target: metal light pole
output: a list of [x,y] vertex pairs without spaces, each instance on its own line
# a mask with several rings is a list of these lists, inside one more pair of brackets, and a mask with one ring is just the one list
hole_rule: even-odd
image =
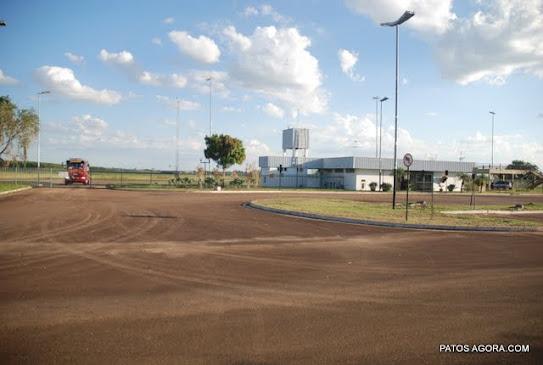
[[375,101],[375,122],[376,140],[376,154],[375,156],[377,159],[378,155],[378,117],[379,119],[378,110],[378,103],[380,99],[380,97],[378,96],[374,96],[373,98]]
[[180,113],[180,102],[179,98],[176,98],[176,156],[175,161],[176,175],[179,175],[179,148],[180,128],[180,123],[179,119]]
[[212,134],[212,80],[213,80],[211,76],[206,79],[209,83],[209,136],[213,135]]
[[405,22],[415,15],[415,13],[411,11],[405,11],[401,17],[397,20],[392,22],[382,23],[381,22],[381,26],[386,26],[395,27],[396,43],[396,62],[395,93],[395,121],[394,144],[394,170],[393,193],[393,197],[392,208],[395,209],[396,195],[397,161],[397,140],[398,118],[398,87],[399,65],[399,25]]
[[[209,82],[209,137],[211,137],[212,133],[212,82],[213,78],[210,76],[205,80]],[[208,160],[209,171],[211,175],[211,161],[209,158]]]
[[382,110],[383,106],[383,102],[387,101],[390,98],[386,97],[383,97],[385,98],[380,99],[380,112],[379,133],[379,153],[378,157],[379,161],[379,190],[382,190],[381,186],[382,182],[382,122],[383,112]]
[[488,112],[492,115],[492,128],[491,147],[491,168],[495,167],[494,166],[494,118],[496,113],[493,111]]
[[41,100],[41,96],[46,94],[50,94],[50,90],[45,90],[37,93],[38,99],[38,141],[37,156],[38,178],[38,186],[40,183],[40,178],[41,156],[41,121],[40,112]]

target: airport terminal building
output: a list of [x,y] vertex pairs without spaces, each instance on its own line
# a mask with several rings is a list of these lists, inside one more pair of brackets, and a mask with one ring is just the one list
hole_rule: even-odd
[[[379,191],[379,182],[393,184],[393,158],[381,158],[352,156],[344,157],[318,158],[307,158],[307,151],[309,144],[309,130],[303,129],[291,128],[283,131],[283,144],[284,156],[259,156],[259,166],[261,170],[261,184],[265,187],[273,187],[343,189],[357,191],[371,191],[370,184],[375,182]],[[413,163],[410,169],[410,185],[419,191],[446,191],[449,185],[454,185],[454,191],[460,191],[462,187],[461,175],[472,173],[475,166],[475,162],[427,160],[418,160],[415,154]],[[397,164],[398,168],[404,168],[402,160],[398,159]],[[292,156],[286,156],[286,150],[292,150]],[[283,168],[280,174],[279,167]]]

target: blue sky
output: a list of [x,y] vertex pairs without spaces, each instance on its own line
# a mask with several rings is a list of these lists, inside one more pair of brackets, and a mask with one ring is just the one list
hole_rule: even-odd
[[401,27],[400,35],[399,155],[410,151],[415,158],[475,161],[481,163],[490,162],[490,110],[496,111],[495,138],[495,162],[507,163],[513,159],[527,159],[543,166],[543,0],[452,1],[444,0],[348,0],[343,2],[317,1],[202,1],[196,2],[152,1],[5,1],[0,9],[0,17],[9,24],[0,30],[3,55],[0,59],[0,95],[10,95],[20,107],[37,107],[36,93],[41,90],[52,90],[41,102],[42,138],[42,161],[59,162],[73,156],[86,157],[93,165],[165,169],[173,167],[175,156],[176,97],[181,104],[181,168],[194,169],[202,157],[203,137],[208,131],[209,99],[207,77],[213,76],[212,120],[214,133],[229,133],[244,140],[250,163],[260,154],[281,154],[280,130],[291,125],[311,128],[311,156],[375,155],[375,96],[391,97],[383,106],[383,154],[392,155],[394,74],[394,31],[377,25],[382,21],[395,19],[405,10],[415,10],[416,16]]

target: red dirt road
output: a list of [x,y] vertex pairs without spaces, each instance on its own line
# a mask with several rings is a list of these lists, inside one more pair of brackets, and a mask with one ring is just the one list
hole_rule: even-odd
[[[455,233],[391,229],[330,223],[279,216],[242,207],[242,202],[263,197],[267,194],[215,194],[117,191],[80,189],[40,189],[0,198],[0,363],[83,363],[288,364],[391,364],[475,364],[542,363],[543,353],[543,233]],[[530,344],[530,353],[440,354],[439,344]],[[538,201],[542,198],[483,197],[490,204]],[[356,199],[390,199],[386,196],[353,194]]]

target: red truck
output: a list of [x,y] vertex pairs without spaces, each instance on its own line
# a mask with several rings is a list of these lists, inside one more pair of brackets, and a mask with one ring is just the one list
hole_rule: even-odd
[[76,183],[81,183],[87,185],[91,183],[90,171],[90,167],[87,161],[83,160],[79,158],[73,158],[66,161],[67,167],[67,175],[65,178],[65,185]]

